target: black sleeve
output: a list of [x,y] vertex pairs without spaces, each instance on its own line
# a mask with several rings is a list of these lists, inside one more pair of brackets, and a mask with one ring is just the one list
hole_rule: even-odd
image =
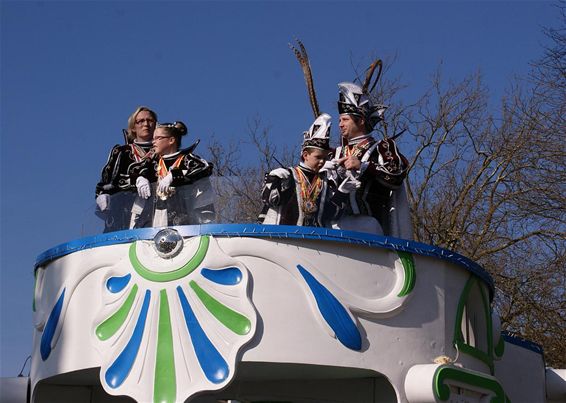
[[157,181],[154,160],[147,158],[140,162],[131,165],[129,172],[131,183],[133,185],[135,185],[138,177],[143,177],[147,179],[151,183]]
[[179,167],[171,169],[171,173],[173,178],[172,185],[175,186],[180,186],[190,184],[202,178],[212,175],[213,165],[197,155],[187,154],[183,160]]
[[115,145],[110,152],[106,163],[101,172],[101,180],[97,183],[95,192],[97,196],[104,193],[112,194],[119,190],[113,182],[115,178],[118,173],[120,162],[120,158],[122,151],[123,146]]
[[287,203],[293,193],[294,181],[292,175],[289,170],[289,175],[287,178],[283,179],[275,175],[266,174],[262,191],[262,200],[267,206],[275,207]]
[[341,216],[346,209],[349,197],[350,196],[346,193],[339,192],[337,183],[334,180],[330,179],[328,181],[327,196],[326,205],[324,206],[324,210],[322,220],[325,226],[329,226],[329,222],[335,221]]
[[407,174],[407,170],[409,163],[405,156],[398,151],[397,147],[393,141],[389,139],[389,149],[394,151],[386,153],[386,152],[382,150],[381,159],[380,163],[380,149],[379,147],[373,151],[368,160],[368,165],[365,170],[360,179],[363,181],[366,180],[376,180],[382,183],[386,188],[395,189],[401,186]]

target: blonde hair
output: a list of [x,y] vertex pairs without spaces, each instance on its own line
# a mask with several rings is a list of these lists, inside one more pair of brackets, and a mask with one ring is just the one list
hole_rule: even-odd
[[146,111],[150,113],[156,122],[157,122],[157,115],[154,111],[149,108],[145,106],[140,106],[129,116],[128,121],[128,126],[127,133],[128,141],[131,142],[136,139],[136,134],[134,129],[135,127],[136,122],[136,118],[139,113],[143,111]]

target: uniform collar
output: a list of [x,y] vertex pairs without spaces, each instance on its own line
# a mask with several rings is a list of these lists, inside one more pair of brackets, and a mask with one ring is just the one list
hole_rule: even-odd
[[356,145],[367,139],[372,139],[372,138],[371,134],[364,134],[366,135],[359,136],[351,139],[347,141],[346,145]]
[[144,142],[139,142],[135,140],[133,142],[134,144],[145,148],[146,147],[152,147],[152,141]]
[[177,157],[180,153],[180,151],[178,151],[176,152],[171,154],[167,154],[162,156],[163,159],[169,159]]
[[314,175],[315,171],[313,170],[301,161],[299,164],[299,168],[304,171],[306,172],[313,173]]

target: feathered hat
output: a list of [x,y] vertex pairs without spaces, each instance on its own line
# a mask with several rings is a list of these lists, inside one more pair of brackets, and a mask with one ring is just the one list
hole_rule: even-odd
[[326,113],[321,113],[315,120],[308,130],[303,133],[304,137],[302,149],[309,148],[316,148],[324,150],[330,150],[329,142],[331,126],[331,116]]
[[[383,120],[383,115],[387,106],[385,105],[374,103],[370,95],[379,80],[382,70],[382,61],[378,58],[369,67],[363,86],[361,87],[354,83],[344,82],[338,84],[339,90],[338,110],[339,114],[346,114],[358,116],[364,118],[367,131],[371,132],[377,123]],[[373,74],[378,66],[379,68],[376,77],[370,89],[369,87]]]
[[289,44],[301,66],[303,71],[311,105],[314,114],[315,120],[308,130],[303,133],[304,137],[302,149],[309,148],[316,148],[324,150],[329,150],[330,133],[331,127],[331,116],[326,113],[321,113],[318,104],[315,92],[310,64],[306,50],[301,41],[297,40],[299,49],[295,48],[293,45]]

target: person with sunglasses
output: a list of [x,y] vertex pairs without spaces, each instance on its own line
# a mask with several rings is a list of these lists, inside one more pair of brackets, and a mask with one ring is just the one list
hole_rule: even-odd
[[214,196],[210,180],[213,167],[208,161],[192,153],[199,143],[197,141],[190,148],[181,149],[181,141],[188,131],[186,125],[181,121],[170,123],[158,123],[154,133],[153,142],[155,155],[154,162],[154,170],[157,180],[155,207],[152,226],[159,227],[173,225],[202,224],[213,222],[215,218]]
[[100,181],[96,184],[96,199],[97,209],[96,214],[105,221],[104,232],[143,227],[150,224],[146,221],[141,220],[146,201],[151,195],[151,187],[150,182],[155,182],[155,176],[151,174],[153,169],[152,156],[152,141],[158,115],[150,108],[140,105],[128,118],[128,129],[124,131],[126,144],[114,146],[110,152],[108,159],[102,170]]

